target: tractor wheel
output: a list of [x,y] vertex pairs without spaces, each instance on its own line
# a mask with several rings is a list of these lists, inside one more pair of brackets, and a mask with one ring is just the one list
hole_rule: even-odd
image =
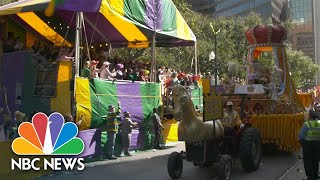
[[248,172],[251,172],[256,170],[259,168],[262,156],[262,147],[260,134],[258,130],[252,127],[247,127],[249,128],[244,129],[241,135],[240,144],[240,149],[239,156],[242,167]]
[[181,177],[182,172],[183,168],[183,164],[182,155],[180,153],[176,152],[172,152],[169,156],[167,164],[167,168],[169,176],[173,179],[177,179]]
[[231,179],[232,167],[232,158],[228,155],[222,155],[220,158],[219,162],[218,171],[218,179],[221,180],[229,180]]

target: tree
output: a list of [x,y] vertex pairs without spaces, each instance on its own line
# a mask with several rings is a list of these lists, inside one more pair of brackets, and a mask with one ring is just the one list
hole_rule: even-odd
[[[271,24],[273,20],[269,19],[263,21],[259,15],[252,13],[245,17],[221,18],[214,20],[212,18],[192,11],[191,6],[180,0],[173,0],[190,27],[196,35],[198,43],[199,64],[200,66],[201,72],[212,71],[212,66],[208,60],[208,56],[214,47],[214,34],[210,26],[211,23],[215,31],[221,30],[217,35],[217,52],[215,52],[218,56],[217,60],[220,68],[220,76],[226,76],[228,63],[236,64],[236,75],[240,78],[245,78],[246,73],[244,64],[243,62],[247,52],[248,41],[246,40],[245,31],[252,27],[261,24]],[[296,51],[291,48],[289,44],[287,46],[287,54],[290,71],[296,87],[301,88],[309,78],[311,82],[315,81],[316,72],[319,70],[319,66],[314,63],[311,58],[305,55],[300,51]],[[270,73],[275,61],[269,61],[274,58],[272,53],[263,53],[259,60],[270,69]],[[284,21],[281,25],[288,29],[292,29],[292,22],[288,21]]]
[[319,66],[315,64],[311,58],[305,55],[302,51],[296,51],[291,49],[293,48],[289,47],[288,46],[287,50],[287,54],[290,72],[296,88],[301,88],[301,89],[305,88],[312,87],[316,85],[311,82],[315,82],[315,78],[317,73],[318,70],[319,72]]
[[[252,27],[261,24],[271,24],[272,20],[269,19],[264,21],[259,15],[252,13],[244,17],[222,18],[214,19],[210,16],[198,13],[192,10],[191,5],[182,0],[173,0],[173,1],[180,13],[194,33],[197,38],[197,50],[200,72],[213,72],[213,62],[209,62],[209,52],[214,51],[215,35],[210,27],[210,23],[215,31],[221,30],[217,35],[217,49],[215,53],[217,56],[216,60],[219,67],[219,77],[226,77],[227,75],[228,64],[235,64],[236,70],[235,75],[240,78],[245,78],[246,73],[244,60],[247,53],[248,42],[245,36],[245,31]],[[164,66],[176,69],[180,69],[185,72],[190,73],[194,72],[194,47],[175,47],[173,48],[157,48],[156,58],[158,66]],[[304,87],[301,82],[305,82],[305,79],[310,79],[311,83],[315,81],[315,76],[318,66],[314,64],[310,58],[306,56],[301,52],[295,51],[288,46],[287,50],[287,54],[289,61],[290,70],[296,87]],[[142,50],[133,50],[129,49],[115,50],[115,54],[126,59],[142,61],[151,61],[151,56],[150,47],[141,53]],[[271,69],[274,65],[274,61],[270,61],[274,56],[270,53],[263,53],[260,60]],[[292,27],[292,22],[284,22],[282,25],[288,28]],[[300,71],[308,68],[308,72]]]
[[12,3],[19,1],[17,0],[0,0],[0,6],[2,6]]

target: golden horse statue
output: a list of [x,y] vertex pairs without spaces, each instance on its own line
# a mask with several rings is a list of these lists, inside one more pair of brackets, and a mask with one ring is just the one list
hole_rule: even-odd
[[213,121],[203,122],[202,117],[199,117],[196,112],[193,103],[189,94],[187,90],[181,85],[178,85],[173,88],[173,98],[174,106],[173,113],[175,120],[180,121],[178,128],[178,137],[179,141],[193,142],[198,141],[207,140],[216,138],[219,139],[224,136],[224,129],[222,124],[220,120],[216,120],[215,125],[215,133],[214,130]]

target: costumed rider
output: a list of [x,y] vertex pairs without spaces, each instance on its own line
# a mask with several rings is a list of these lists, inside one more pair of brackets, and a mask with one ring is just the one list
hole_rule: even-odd
[[319,179],[319,175],[318,173],[319,169],[320,153],[320,121],[316,118],[319,118],[318,114],[313,110],[309,111],[310,120],[304,122],[303,126],[300,131],[298,137],[299,141],[301,144],[303,148],[303,161],[306,175],[308,180],[314,180]]
[[233,108],[233,103],[230,101],[227,102],[227,107],[225,111],[224,112],[224,116],[222,120],[222,123],[224,127],[225,136],[232,136],[234,131],[235,130],[239,128],[243,128],[244,126],[244,125],[241,120],[239,115]]
[[109,69],[109,67],[111,63],[110,63],[107,61],[105,61],[99,71],[100,75],[100,79],[109,80],[115,80],[116,74],[117,73],[111,73]]
[[90,78],[90,61],[86,61],[86,62],[83,69],[82,69],[81,73],[81,77],[88,78]]

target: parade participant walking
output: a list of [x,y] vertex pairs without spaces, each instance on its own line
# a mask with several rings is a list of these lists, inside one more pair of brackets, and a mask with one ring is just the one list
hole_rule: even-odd
[[154,148],[157,149],[163,149],[160,146],[160,140],[161,130],[164,130],[164,128],[161,122],[159,115],[157,113],[157,108],[153,108],[153,115],[151,117],[152,121],[154,125],[155,135]]
[[132,156],[133,155],[129,152],[129,148],[131,144],[131,137],[133,126],[135,126],[139,124],[136,122],[132,122],[131,118],[131,114],[127,111],[124,112],[124,117],[125,117],[122,123],[122,143],[124,151],[124,155],[128,156]]
[[315,180],[319,179],[318,171],[319,169],[320,153],[320,121],[316,119],[319,117],[317,113],[313,110],[309,111],[310,120],[305,122],[299,133],[298,138],[303,148],[303,159],[305,171],[308,180]]
[[114,157],[114,150],[116,135],[118,132],[118,126],[120,119],[121,119],[120,114],[121,109],[120,102],[118,102],[118,111],[115,111],[115,107],[112,105],[111,104],[108,108],[108,112],[109,111],[106,119],[107,137],[107,143],[106,145],[107,157],[110,160],[118,159],[117,158],[115,155]]

